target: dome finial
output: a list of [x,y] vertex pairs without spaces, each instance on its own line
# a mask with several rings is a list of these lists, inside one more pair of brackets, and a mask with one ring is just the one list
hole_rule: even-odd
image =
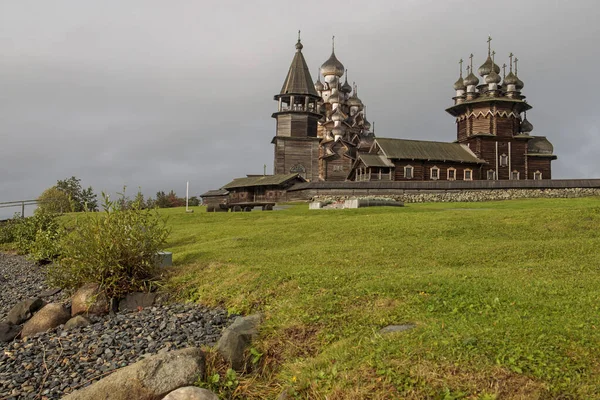
[[470,68],[472,72],[473,69],[473,58],[474,56],[471,52],[469,59],[470,57]]
[[491,43],[492,39],[491,35],[488,35],[488,41],[487,39],[488,45],[488,56],[490,56],[491,52]]
[[509,72],[512,73],[513,61],[513,56],[514,56],[512,52],[509,55],[510,63]]
[[518,76],[518,60],[519,62],[518,58],[515,57],[514,62],[515,72],[515,76],[519,77]]
[[506,77],[506,68],[507,66],[505,62],[502,67],[503,71],[503,81]]
[[460,78],[464,77],[463,76],[463,60],[462,57],[459,61],[460,69]]
[[301,44],[301,39],[300,35],[301,31],[299,29],[298,32],[298,38],[297,42],[295,46],[298,51],[301,51],[303,47],[302,42]]
[[335,37],[333,34],[332,39],[332,53],[334,53],[335,49]]

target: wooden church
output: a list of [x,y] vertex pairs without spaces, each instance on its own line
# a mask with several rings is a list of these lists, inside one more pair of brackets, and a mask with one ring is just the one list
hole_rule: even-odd
[[454,105],[446,110],[456,121],[457,133],[455,142],[439,142],[376,137],[366,117],[366,105],[359,99],[357,85],[348,83],[346,70],[336,56],[333,45],[331,56],[321,66],[317,80],[314,84],[302,52],[303,46],[298,36],[295,54],[281,90],[274,98],[278,103],[277,111],[272,116],[277,120],[276,134],[272,141],[274,145],[274,173],[279,176],[295,172],[308,181],[439,180],[535,180],[551,178],[551,161],[555,159],[552,144],[544,137],[531,135],[533,127],[526,117],[527,110],[531,109],[522,92],[524,85],[518,76],[518,60],[511,53],[508,75],[504,64],[502,77],[500,68],[495,62],[495,53],[491,51],[491,38],[488,39],[488,57],[477,71],[482,81],[474,74],[472,54],[465,78],[460,60],[460,77],[454,85]]

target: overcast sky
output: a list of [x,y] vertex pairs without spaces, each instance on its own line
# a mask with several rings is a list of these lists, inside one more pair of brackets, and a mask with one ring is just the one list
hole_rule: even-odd
[[0,202],[36,197],[59,180],[75,175],[98,191],[116,192],[126,184],[132,193],[140,186],[147,195],[172,189],[184,196],[186,180],[195,195],[249,173],[272,172],[275,123],[270,114],[277,108],[272,96],[280,90],[295,51],[297,29],[301,29],[305,56],[315,81],[318,68],[330,56],[332,35],[336,36],[336,54],[349,71],[350,81],[356,81],[377,136],[448,141],[456,138],[454,119],[443,110],[452,104],[453,84],[458,76],[458,60],[475,54],[475,69],[486,59],[488,33],[492,36],[498,65],[508,61],[509,51],[519,58],[519,76],[526,84],[523,92],[533,109],[527,115],[535,128],[532,134],[548,136],[559,158],[553,164],[554,178],[600,178],[600,111],[600,49],[600,2],[596,0],[531,0],[484,2],[439,0],[339,1],[245,1],[57,0],[50,1],[0,0]]

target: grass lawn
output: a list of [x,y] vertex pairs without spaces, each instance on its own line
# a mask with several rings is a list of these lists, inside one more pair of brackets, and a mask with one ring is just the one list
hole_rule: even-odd
[[[256,348],[262,355],[257,373],[239,377],[238,398],[274,398],[287,387],[299,398],[324,399],[395,398],[473,399],[600,398],[600,198],[580,199],[542,199],[478,203],[410,204],[403,208],[310,211],[305,203],[281,211],[241,213],[205,213],[203,207],[188,215],[183,209],[162,210],[172,229],[168,250],[173,251],[176,273],[170,282],[182,298],[208,304],[222,304],[234,313],[262,312],[266,316]],[[377,332],[388,324],[415,323],[415,329],[383,336]]]

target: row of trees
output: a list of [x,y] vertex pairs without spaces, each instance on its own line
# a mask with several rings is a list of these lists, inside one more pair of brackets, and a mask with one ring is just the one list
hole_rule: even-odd
[[[37,199],[40,209],[53,213],[59,213],[89,211],[98,211],[98,203],[97,196],[93,191],[91,186],[84,190],[81,184],[81,180],[74,176],[64,180],[58,180],[56,185],[44,191]],[[123,195],[119,201],[125,204],[121,205],[129,209],[133,203],[139,204],[144,208],[169,208],[186,206],[185,198],[178,197],[172,189],[168,194],[163,191],[156,192],[156,198],[151,198],[145,199],[140,190],[133,200]],[[188,199],[189,206],[199,206],[200,200],[196,195]]]

